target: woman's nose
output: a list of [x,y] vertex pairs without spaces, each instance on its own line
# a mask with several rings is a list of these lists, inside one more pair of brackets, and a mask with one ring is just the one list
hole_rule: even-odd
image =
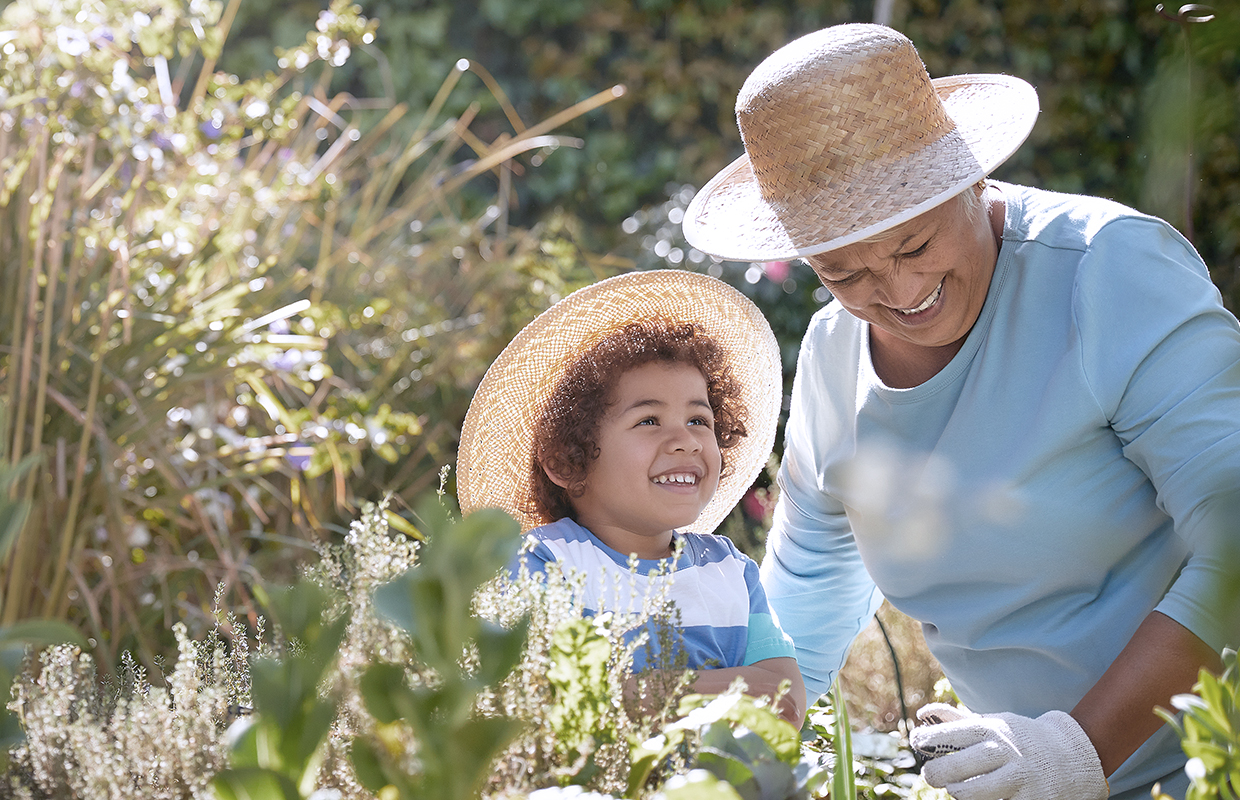
[[914,308],[923,298],[917,294],[922,291],[922,281],[915,275],[893,270],[876,278],[874,291],[875,297],[880,303],[892,308]]

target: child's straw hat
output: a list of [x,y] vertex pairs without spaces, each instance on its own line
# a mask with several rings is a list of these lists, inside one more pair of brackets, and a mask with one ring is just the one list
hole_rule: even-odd
[[737,97],[736,114],[746,153],[718,174],[695,196],[685,215],[683,230],[690,245],[720,258],[744,261],[771,261],[818,254],[864,240],[922,214],[977,182],[1009,157],[1029,135],[1039,110],[1034,88],[1019,78],[995,74],[962,75],[931,80],[911,41],[895,30],[881,25],[849,24],[830,27],[797,39],[769,56],[750,74]]
[[749,299],[722,281],[702,274],[676,270],[626,273],[580,289],[561,300],[526,326],[491,365],[470,403],[458,448],[457,489],[462,514],[489,507],[505,510],[520,523],[523,531],[552,521],[532,513],[531,465],[534,427],[548,396],[554,391],[565,369],[600,338],[632,322],[655,317],[699,324],[724,350],[732,373],[741,388],[747,435],[726,452],[727,468],[711,501],[687,531],[711,533],[750,487],[771,454],[782,398],[782,370],[778,345],[766,319]]

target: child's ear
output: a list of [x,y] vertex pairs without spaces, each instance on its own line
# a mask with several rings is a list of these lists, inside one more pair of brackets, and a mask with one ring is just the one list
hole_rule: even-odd
[[550,481],[560,487],[567,490],[569,487],[569,480],[558,475],[544,463],[539,462],[539,465]]

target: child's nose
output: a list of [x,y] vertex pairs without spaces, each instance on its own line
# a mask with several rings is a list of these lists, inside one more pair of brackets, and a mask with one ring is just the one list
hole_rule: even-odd
[[675,451],[698,452],[702,447],[701,442],[692,433],[688,428],[675,430],[669,440],[669,446]]

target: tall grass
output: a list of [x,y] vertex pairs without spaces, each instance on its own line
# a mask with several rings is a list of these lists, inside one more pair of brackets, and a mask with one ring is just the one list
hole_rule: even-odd
[[[69,617],[85,629],[106,669],[126,647],[151,666],[163,644],[153,637],[179,620],[208,624],[214,585],[227,583],[244,609],[257,572],[277,578],[364,500],[390,490],[405,498],[425,489],[453,449],[456,423],[476,378],[514,329],[563,292],[573,270],[588,270],[581,256],[545,245],[552,234],[511,229],[506,215],[517,155],[578,144],[550,131],[623,93],[610,89],[527,128],[498,89],[463,86],[465,73],[486,71],[464,60],[447,76],[429,108],[415,112],[389,98],[381,104],[331,92],[331,70],[373,39],[377,23],[336,1],[301,46],[279,54],[282,72],[245,80],[214,69],[239,1],[20,0],[4,9],[0,34],[0,265],[7,290],[0,299],[0,398],[11,420],[10,463],[37,454],[38,464],[17,491],[32,512],[1,566],[0,625],[33,616]],[[457,119],[442,114],[448,97],[469,90],[506,111],[513,130],[485,143],[470,130],[478,103]],[[398,141],[388,133],[409,115],[418,120],[413,136]],[[397,513],[392,523],[416,530]]]

